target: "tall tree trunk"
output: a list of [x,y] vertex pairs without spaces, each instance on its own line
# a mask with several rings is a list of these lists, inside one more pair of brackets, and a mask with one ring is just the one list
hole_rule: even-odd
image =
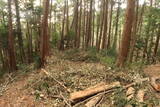
[[[98,49],[99,36],[100,24],[100,18],[102,17],[100,17],[102,13],[102,9],[101,9],[99,14],[97,14],[96,19],[96,23],[97,21],[96,25],[97,29],[96,30],[96,48]],[[100,7],[100,1],[98,1],[98,7]]]
[[160,24],[158,27],[158,31],[156,41],[154,49],[154,57],[156,57],[159,45],[160,37]]
[[95,5],[96,1],[94,0],[93,1],[93,9],[92,22],[92,31],[91,44],[92,48],[94,46],[95,40],[94,41],[95,37],[95,13],[96,9],[95,11]]
[[99,37],[100,24],[100,20],[99,22],[100,18],[100,15],[98,15],[97,18],[97,25],[96,38],[96,47],[98,50]]
[[[152,50],[153,46],[154,35],[150,36],[149,42],[150,40],[147,52],[147,62],[149,62],[149,64],[152,60],[149,59],[153,58],[152,55],[153,53],[152,52],[153,48]],[[154,24],[152,25],[152,29],[151,32],[152,30],[151,34],[154,34],[157,26]]]
[[11,9],[12,11],[11,6],[11,0],[8,0],[8,11],[9,15],[8,16],[9,28],[8,43],[9,57],[9,58],[10,71],[15,71],[17,69],[16,62],[15,54],[14,43],[13,29],[12,26],[12,13]]
[[49,36],[51,37],[49,37],[52,41],[52,26],[53,28],[52,24],[53,26],[52,21],[52,11],[53,7],[52,4],[53,6],[53,1],[51,0],[50,7],[50,13],[49,17],[50,15],[49,19],[50,23],[49,21]]
[[120,0],[118,2],[118,6],[116,16],[116,20],[115,31],[113,45],[114,50],[115,49],[117,45],[117,41],[118,31],[119,19],[120,11],[120,7],[121,5]]
[[2,48],[2,43],[1,39],[2,41],[1,36],[0,34],[0,57],[2,64],[2,69],[4,69],[5,64],[3,55]]
[[133,28],[131,40],[131,42],[130,46],[131,44],[130,49],[129,62],[132,62],[133,57],[134,47],[136,42],[137,36],[137,31],[138,17],[138,12],[139,8],[138,10],[139,5],[139,1],[136,1],[136,14],[134,16]]
[[86,47],[87,49],[90,45],[91,47],[91,43],[92,31],[92,16],[93,4],[93,0],[90,0],[90,8],[88,20],[88,29],[86,41]]
[[0,57],[2,65],[2,68],[0,65],[0,69],[3,69],[4,67],[4,61],[2,51],[1,47],[0,50]]
[[110,16],[109,29],[108,37],[107,44],[107,49],[111,48],[110,47],[110,43],[111,35],[112,23],[112,17],[113,9],[114,1],[113,0],[109,1],[112,3],[110,3],[111,5],[110,12]]
[[26,35],[28,42],[27,49],[28,47],[28,55],[27,60],[28,58],[28,63],[31,63],[33,60],[33,56],[32,56],[33,54],[33,50],[32,45],[33,47],[32,42],[32,33],[31,26],[29,26],[29,22],[27,20],[27,34]]
[[71,26],[72,31],[74,31],[75,35],[74,34],[75,38],[74,43],[74,47],[77,47],[78,31],[78,22],[79,18],[78,20],[79,16],[78,18],[79,14],[78,15],[79,11],[78,13],[79,6],[78,3],[79,5],[79,0],[76,0],[75,3],[74,10],[74,14]]
[[[148,21],[147,25],[146,32],[145,44],[143,52],[143,59],[141,60],[144,60],[145,59],[147,55],[147,51],[148,45],[150,34],[152,22],[151,23],[151,18],[152,14],[150,10],[149,12],[150,12],[148,16]],[[152,6],[152,0],[150,0],[150,9]]]
[[86,28],[85,35],[85,50],[87,47],[88,35],[88,34],[89,30],[88,32],[89,28],[88,25],[89,27],[89,12],[87,11],[89,8],[88,3],[86,3],[87,7],[86,8],[86,23],[85,30]]
[[66,16],[65,18],[66,12],[66,5],[67,5],[65,0],[64,12],[63,15],[64,13],[63,17],[62,26],[61,37],[60,50],[64,50],[64,35],[65,31],[64,33],[65,29],[65,24]]
[[124,66],[124,64],[127,58],[129,50],[131,35],[133,21],[134,19],[133,20],[135,5],[135,0],[127,0],[127,7],[126,12],[125,23],[123,31],[123,35],[122,40],[120,52],[118,56],[118,58],[116,64],[119,68],[120,67]]
[[82,41],[82,47],[84,50],[85,46],[85,42],[86,28],[86,2],[84,0],[83,5],[84,8],[83,13],[83,28]]
[[141,34],[142,29],[141,31],[142,28],[142,25],[144,12],[146,3],[144,3],[141,9],[141,12],[138,20],[137,31],[140,36]]
[[80,10],[79,15],[79,19],[78,23],[79,21],[78,26],[78,31],[77,44],[77,48],[81,47],[80,46],[81,38],[81,25],[82,19],[81,21],[82,13],[82,0],[80,0]]
[[101,6],[102,4],[101,12],[101,16],[100,17],[101,21],[100,28],[100,32],[98,41],[97,50],[99,51],[101,48],[101,42],[103,30],[104,21],[105,11],[105,7],[104,3],[105,5],[105,0],[102,0]]
[[67,7],[66,11],[66,32],[68,36],[69,30],[69,7],[68,0],[66,2],[66,6],[67,4],[66,9]]
[[49,7],[49,1],[51,0],[44,0],[44,8],[42,21],[41,28],[41,48],[40,46],[41,50],[40,52],[41,58],[41,65],[39,66],[43,67],[45,63],[46,59],[46,58],[49,54],[49,42],[48,27],[48,21]]
[[105,14],[104,25],[103,38],[102,45],[102,49],[106,49],[107,43],[106,44],[107,39],[107,35],[108,27],[108,0],[106,0],[105,5],[106,5],[105,10]]
[[25,55],[23,42],[22,33],[20,19],[19,7],[18,3],[19,4],[18,0],[14,0],[16,11],[16,17],[17,27],[17,31],[18,41],[20,52],[21,61],[24,62],[25,60]]
[[[137,33],[139,39],[142,34],[143,22],[143,17],[146,3],[144,1],[144,3],[141,9],[140,14],[138,21],[137,28]],[[136,52],[135,60],[138,61],[139,53],[142,53],[140,52],[141,50],[140,49],[136,50],[137,51],[134,51],[135,49],[133,51],[133,55],[134,53],[135,52]]]
[[153,5],[153,0],[150,0],[150,7],[154,6]]
[[[57,28],[56,24],[58,23],[56,23],[57,17],[57,13],[58,12],[54,11],[54,19],[55,21],[53,27],[53,32],[57,32]],[[58,47],[59,44],[57,43],[54,45]],[[56,40],[57,36],[56,38],[54,34],[53,39],[55,38]],[[68,44],[68,41],[67,42]]]

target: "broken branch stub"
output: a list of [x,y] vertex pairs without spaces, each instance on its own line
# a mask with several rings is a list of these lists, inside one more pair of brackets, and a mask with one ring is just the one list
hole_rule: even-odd
[[135,93],[135,89],[132,87],[128,88],[128,89],[126,93],[127,99],[129,100],[133,98]]

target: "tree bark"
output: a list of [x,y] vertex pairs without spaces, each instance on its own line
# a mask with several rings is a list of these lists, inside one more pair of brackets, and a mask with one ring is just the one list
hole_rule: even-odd
[[63,17],[62,26],[61,37],[60,46],[60,50],[64,50],[64,35],[65,31],[64,33],[65,29],[65,24],[66,16],[65,18],[66,12],[66,5],[67,5],[65,0],[64,12],[63,15],[64,13]]
[[99,51],[101,48],[101,42],[103,31],[104,20],[105,10],[105,4],[104,6],[105,2],[106,1],[102,0],[101,5],[102,5],[101,12],[101,16],[100,17],[101,21],[100,28],[100,32],[98,40],[97,50]]
[[78,26],[78,33],[77,44],[77,48],[81,47],[80,46],[81,38],[81,27],[82,19],[81,21],[82,17],[81,19],[82,15],[82,0],[80,0],[80,10],[79,15],[79,19],[78,23],[79,21]]
[[19,7],[18,3],[19,4],[18,0],[14,0],[15,4],[16,11],[16,15],[17,27],[17,31],[18,41],[20,53],[21,61],[24,62],[25,60],[25,55],[23,42],[22,33],[20,19]]
[[127,0],[127,5],[126,14],[124,27],[123,31],[123,35],[121,45],[120,53],[119,53],[116,65],[119,67],[125,66],[124,65],[124,64],[127,58],[129,50],[130,42],[131,38],[131,34],[133,21],[134,19],[133,20],[135,5],[135,0]]
[[0,57],[2,64],[2,70],[4,68],[5,62],[4,64],[4,59],[2,49],[2,43],[1,39],[2,41],[1,36],[0,34]]
[[41,50],[40,53],[41,57],[41,61],[40,66],[43,67],[46,61],[46,58],[49,54],[49,42],[48,27],[48,21],[49,7],[49,1],[51,0],[44,0],[44,8],[42,21],[41,28],[41,47],[40,45]]
[[9,25],[9,29],[8,33],[9,31],[8,38],[8,46],[9,54],[8,52],[9,56],[9,61],[10,71],[15,71],[17,69],[16,62],[15,54],[14,43],[13,29],[12,24],[12,13],[11,9],[12,11],[11,6],[11,0],[8,0],[8,14],[9,12],[8,19]]
[[160,24],[159,26],[158,29],[159,27],[156,40],[154,51],[154,57],[156,57],[158,50],[160,38]]
[[106,49],[107,43],[106,44],[107,39],[107,35],[108,27],[108,0],[106,0],[105,5],[106,6],[105,9],[105,14],[104,25],[103,38],[102,45],[102,49]]
[[129,58],[129,62],[132,62],[133,58],[134,51],[134,47],[136,42],[137,36],[137,32],[138,18],[138,13],[139,7],[138,9],[139,5],[139,1],[136,1],[136,14],[134,16],[133,29],[132,33],[131,36],[132,34],[131,40],[130,53]]
[[30,63],[34,60],[32,60],[33,56],[32,57],[33,52],[32,43],[32,31],[30,25],[29,27],[29,22],[27,20],[27,32],[26,36],[28,41],[28,46],[27,44],[28,50],[28,56],[27,60],[28,58],[28,63]]
[[96,18],[95,14],[96,12],[95,5],[96,1],[94,0],[93,1],[93,6],[92,19],[92,33],[91,42],[91,46],[94,47],[95,45],[94,46],[95,42],[95,16]]
[[83,13],[83,24],[81,25],[85,25],[81,28],[83,28],[82,41],[82,47],[84,50],[85,46],[85,42],[86,28],[86,4],[84,0],[83,3],[84,7],[83,5],[84,8]]
[[111,2],[110,5],[111,3],[110,16],[109,29],[108,37],[107,44],[107,49],[111,48],[110,47],[110,43],[111,35],[112,23],[112,17],[113,9],[114,1],[113,0],[109,1]]
[[74,10],[74,14],[71,26],[72,31],[74,31],[74,39],[75,37],[74,42],[74,47],[77,47],[78,31],[78,19],[79,21],[78,17],[79,19],[78,15],[79,16],[78,12],[79,14],[78,10],[79,6],[78,3],[79,5],[79,0],[76,0],[75,3]]
[[120,11],[120,7],[121,5],[120,0],[118,2],[118,6],[116,16],[116,20],[115,31],[113,44],[113,48],[116,48],[117,44],[117,39],[118,33],[119,19]]
[[[148,16],[148,21],[147,25],[146,32],[145,44],[143,52],[143,59],[141,60],[143,60],[147,57],[145,56],[149,56],[147,54],[148,44],[150,36],[151,27],[152,23],[151,18],[152,14],[150,10],[149,12],[150,12]],[[152,0],[150,2],[150,9],[152,6]]]
[[91,47],[91,43],[92,31],[92,14],[93,4],[93,0],[90,0],[90,8],[88,20],[88,28],[87,32],[88,30],[87,34],[86,43],[86,47],[87,49],[90,45]]

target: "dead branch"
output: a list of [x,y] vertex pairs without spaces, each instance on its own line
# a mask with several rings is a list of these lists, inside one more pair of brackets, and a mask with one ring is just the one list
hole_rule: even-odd
[[72,107],[70,103],[69,104],[70,101],[65,98],[60,91],[60,95],[65,103],[66,105],[67,103],[68,107]]
[[102,97],[98,103],[97,103],[95,107],[99,107],[102,102],[104,98],[104,95],[102,95]]
[[70,93],[71,92],[70,89],[67,88],[64,84],[57,80],[48,72],[44,69],[42,69],[40,70],[46,74],[46,75],[50,77],[61,86],[68,92]]
[[144,78],[139,81],[137,82],[134,82],[125,86],[124,85],[124,89],[126,89],[135,85],[138,83],[143,83],[141,82],[149,81],[149,78]]

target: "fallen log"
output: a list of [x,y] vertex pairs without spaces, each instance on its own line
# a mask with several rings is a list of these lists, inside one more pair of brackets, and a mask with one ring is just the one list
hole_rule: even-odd
[[71,101],[75,101],[80,99],[94,95],[101,92],[105,91],[115,88],[122,86],[120,84],[120,82],[114,82],[108,85],[104,84],[105,85],[96,85],[96,87],[94,86],[82,91],[71,93],[70,98]]
[[[70,96],[70,102],[71,100],[74,105],[75,103],[74,107],[77,107],[85,102],[86,102],[99,96],[104,95],[108,93],[111,93],[115,91],[116,89],[116,88],[120,87],[120,83],[119,82],[115,82],[110,85],[105,85],[105,83],[101,83],[91,87],[83,91],[72,93]],[[141,83],[147,81],[149,81],[149,78],[144,78],[140,80],[132,83],[125,86],[123,86],[123,88],[124,90],[129,88],[137,84],[137,83]],[[80,100],[78,103],[75,101]],[[108,88],[103,88],[105,87],[106,87]],[[101,87],[101,92],[100,90]],[[103,89],[103,92],[102,90]],[[75,104],[76,103],[78,104]]]
[[96,97],[110,93],[114,92],[116,89],[116,88],[102,92],[99,93],[90,97],[89,97],[82,101],[75,104],[73,107],[80,107],[78,106]]
[[106,83],[104,82],[100,82],[102,83],[99,83],[94,86],[87,88],[88,89],[92,89],[106,85]]

